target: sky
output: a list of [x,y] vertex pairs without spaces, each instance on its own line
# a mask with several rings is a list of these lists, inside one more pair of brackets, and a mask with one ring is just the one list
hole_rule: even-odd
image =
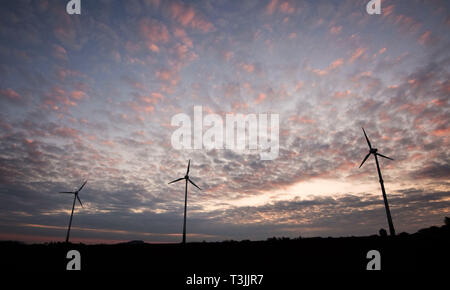
[[[88,243],[112,243],[135,240],[157,243],[181,242],[184,204],[184,182],[167,185],[169,181],[184,176],[190,158],[190,177],[202,190],[188,187],[187,241],[262,240],[270,237],[357,236],[377,234],[380,228],[389,229],[373,156],[358,168],[368,149],[361,127],[365,129],[373,145],[395,161],[380,158],[380,163],[396,232],[414,232],[422,228],[442,224],[444,217],[450,215],[449,97],[450,93],[450,1],[383,0],[381,15],[367,15],[366,0],[320,1],[256,0],[236,1],[82,0],[81,15],[67,15],[65,1],[2,0],[0,14],[0,240],[18,240],[28,242],[64,241],[74,196],[57,192],[75,190],[87,179],[87,183],[79,195],[84,207],[76,204],[70,241]],[[279,114],[279,154],[272,160],[261,160],[259,152],[225,149],[175,149],[170,140],[177,127],[170,121],[179,113],[194,116],[194,106],[201,106],[204,114]]]

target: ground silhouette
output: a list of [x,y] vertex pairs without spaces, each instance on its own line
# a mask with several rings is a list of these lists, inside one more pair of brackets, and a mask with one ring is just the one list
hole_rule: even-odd
[[81,255],[81,270],[86,271],[139,271],[193,273],[211,272],[230,273],[262,273],[286,271],[365,271],[369,261],[366,257],[367,251],[376,250],[381,253],[381,271],[448,271],[450,236],[450,220],[445,217],[445,225],[423,229],[414,234],[402,233],[394,237],[385,235],[385,229],[381,236],[330,238],[270,238],[265,241],[247,241],[201,242],[182,244],[149,244],[139,241],[110,245],[92,245],[57,243],[27,245],[23,243],[7,241],[0,242],[1,263],[2,271],[65,271],[67,262],[66,253],[70,250],[78,250]]

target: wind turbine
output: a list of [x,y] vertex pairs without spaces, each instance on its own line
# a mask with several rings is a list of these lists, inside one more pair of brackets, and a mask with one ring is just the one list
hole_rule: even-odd
[[378,156],[391,160],[395,160],[391,158],[383,155],[377,152],[377,148],[372,148],[371,144],[367,135],[363,127],[362,129],[363,131],[367,142],[369,147],[369,153],[367,154],[359,167],[360,168],[369,157],[372,153],[373,154],[375,159],[380,183],[383,197],[386,211],[387,217],[390,233],[391,236],[395,236],[395,231],[391,215],[387,198],[385,190],[381,172],[377,156]]
[[82,207],[83,207],[82,203],[78,195],[87,182],[87,179],[78,190],[71,192],[58,192],[61,193],[74,194],[74,197],[72,210],[69,223],[66,239],[66,243],[70,242],[69,241],[70,232],[71,226],[76,200],[78,200],[78,201]]
[[201,190],[189,177],[190,161],[189,159],[186,175],[184,177],[180,178],[179,178],[168,183],[169,184],[174,183],[180,181],[184,179],[185,181],[185,200],[184,213],[184,217],[183,232],[182,243],[185,244],[186,242],[186,222],[187,202],[187,198],[188,182],[189,182],[200,190]]

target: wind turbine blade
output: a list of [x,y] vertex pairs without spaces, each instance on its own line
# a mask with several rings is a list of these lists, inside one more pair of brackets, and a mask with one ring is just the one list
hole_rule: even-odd
[[188,162],[187,172],[186,175],[190,174],[189,173],[190,165],[190,159]]
[[87,179],[78,190],[78,192],[81,191],[81,190],[85,185],[87,183]]
[[76,192],[58,192],[61,193],[65,193],[72,194]]
[[391,158],[383,155],[379,153],[376,153],[377,155],[390,160],[395,160]]
[[368,144],[369,148],[372,149],[371,144],[367,135],[363,127],[362,129],[363,131]]
[[83,207],[83,205],[78,195],[76,195],[76,197],[81,206]]
[[365,162],[367,160],[371,153],[369,152],[365,157],[360,166],[359,167],[360,169],[361,167]]
[[175,180],[174,180],[168,183],[169,184],[177,182],[184,179],[185,178],[180,178]]
[[190,180],[192,179],[188,179],[189,182],[200,190],[202,189],[196,185],[193,181]]

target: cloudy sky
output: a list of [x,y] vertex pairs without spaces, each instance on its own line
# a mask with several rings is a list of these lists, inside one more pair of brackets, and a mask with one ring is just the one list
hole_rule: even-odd
[[[64,240],[73,198],[57,192],[75,190],[87,178],[88,182],[80,194],[84,207],[76,206],[71,236],[73,242],[109,243],[139,239],[149,242],[177,242],[181,240],[184,199],[184,183],[166,184],[183,175],[191,158],[191,178],[203,191],[190,187],[188,199],[188,241],[253,240],[276,236],[343,236],[376,234],[380,228],[387,228],[386,216],[373,157],[358,168],[368,150],[361,127],[365,128],[374,146],[396,161],[380,160],[396,232],[414,232],[423,227],[442,224],[444,216],[450,215],[449,99],[450,93],[450,1],[382,1],[382,15],[367,15],[365,0],[327,1],[254,0],[236,1],[82,0],[82,15],[68,15],[65,8],[67,1],[2,0],[0,15],[0,239],[39,242]],[[193,117],[194,106],[202,106],[204,115],[279,113],[279,156],[273,160],[261,160],[259,153],[235,150],[175,150],[171,144],[171,136],[178,127],[170,125],[172,117],[181,112]]]

